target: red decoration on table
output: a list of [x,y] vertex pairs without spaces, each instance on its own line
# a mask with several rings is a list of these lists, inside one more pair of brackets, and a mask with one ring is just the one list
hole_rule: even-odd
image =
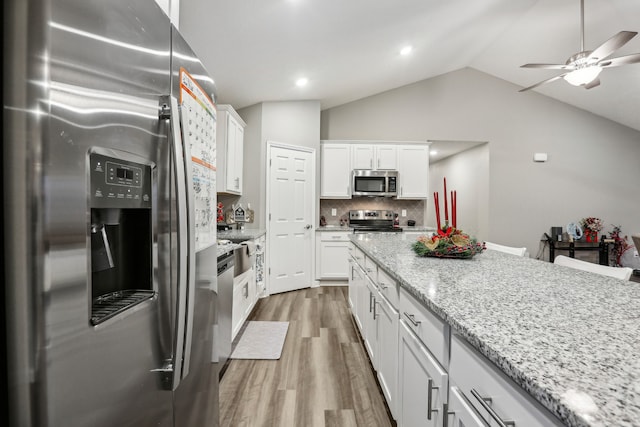
[[452,224],[455,229],[457,226],[457,191],[453,190],[455,191],[452,191]]
[[448,225],[448,218],[449,220],[448,213],[448,209],[447,192],[446,181],[446,177],[444,177],[444,202],[445,220],[445,224]]
[[439,204],[439,197],[438,192],[434,192],[435,213],[436,214],[437,226],[438,229],[441,229],[440,217]]

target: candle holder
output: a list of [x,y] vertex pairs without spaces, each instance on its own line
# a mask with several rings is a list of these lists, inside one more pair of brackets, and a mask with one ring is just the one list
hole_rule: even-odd
[[483,243],[479,242],[474,238],[465,233],[461,230],[452,227],[445,223],[445,226],[440,229],[432,236],[423,235],[419,237],[412,247],[414,251],[418,256],[429,257],[446,258],[469,259],[486,249]]

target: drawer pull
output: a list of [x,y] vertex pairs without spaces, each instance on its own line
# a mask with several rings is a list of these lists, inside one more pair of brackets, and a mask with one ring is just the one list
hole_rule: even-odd
[[490,404],[493,400],[489,397],[486,398],[481,396],[479,392],[474,389],[471,389],[471,393],[478,401],[481,405],[489,414],[496,422],[500,427],[506,427],[508,426],[515,427],[516,424],[515,421],[507,420],[503,420],[493,409]]
[[432,419],[432,415],[430,415],[434,412],[436,413],[440,410],[436,409],[432,409],[432,394],[433,390],[438,390],[438,387],[434,387],[433,384],[433,379],[429,379],[428,382],[428,394],[427,398],[428,402],[427,409],[427,419],[430,420]]
[[416,327],[420,325],[421,321],[417,320],[415,320],[415,315],[411,314],[406,313],[408,312],[403,312],[405,317]]
[[332,236],[332,239],[340,239],[343,237],[341,236]]

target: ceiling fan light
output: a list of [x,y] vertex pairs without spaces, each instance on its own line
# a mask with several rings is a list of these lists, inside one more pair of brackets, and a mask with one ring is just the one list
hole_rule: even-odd
[[586,67],[577,69],[571,72],[564,76],[564,79],[570,84],[576,86],[580,86],[585,85],[591,82],[596,79],[602,70],[602,67],[596,65]]

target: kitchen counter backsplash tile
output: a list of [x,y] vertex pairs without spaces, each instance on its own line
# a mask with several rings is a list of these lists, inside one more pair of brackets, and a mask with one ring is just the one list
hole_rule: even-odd
[[[400,200],[381,197],[356,197],[352,199],[320,199],[320,213],[318,219],[324,215],[328,225],[339,225],[340,219],[348,222],[348,216],[349,210],[358,210],[362,209],[371,210],[390,210],[400,215],[404,208],[407,212],[407,217],[399,217],[401,227],[407,226],[407,220],[415,220],[417,224],[424,224],[424,216],[425,200]],[[331,208],[337,209],[337,216],[331,216]]]
[[398,281],[407,290],[450,324],[453,329],[568,426],[610,426],[627,427],[640,426],[640,285],[531,259],[488,250],[470,260],[441,259],[416,257],[410,247],[416,237],[394,234],[353,235],[351,239],[384,270]]
[[238,230],[234,229],[226,231],[217,231],[217,240],[230,240],[235,243],[239,243],[244,241],[256,239],[266,234],[266,229],[256,229],[244,228],[246,229]]

